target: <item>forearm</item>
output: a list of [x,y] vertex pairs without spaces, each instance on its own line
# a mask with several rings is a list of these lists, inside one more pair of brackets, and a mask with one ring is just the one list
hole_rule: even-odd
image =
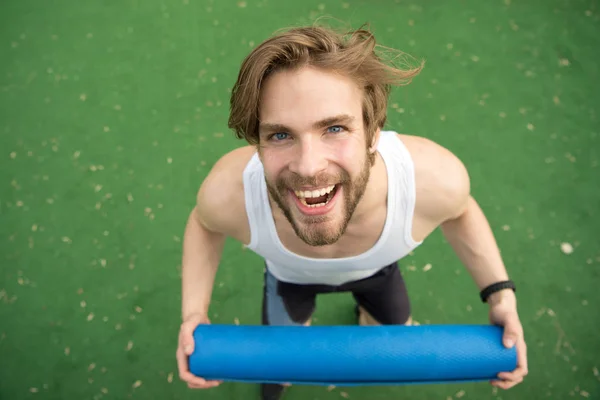
[[187,316],[197,313],[207,315],[214,284],[215,277],[226,237],[221,234],[211,232],[204,228],[195,217],[194,210],[188,219],[185,231],[183,243],[182,272],[182,317],[185,321]]
[[505,267],[497,244],[490,226],[481,209],[474,199],[470,197],[465,211],[461,216],[443,223],[441,227],[443,233],[447,240],[469,272],[480,290],[493,283],[508,279],[508,274]]

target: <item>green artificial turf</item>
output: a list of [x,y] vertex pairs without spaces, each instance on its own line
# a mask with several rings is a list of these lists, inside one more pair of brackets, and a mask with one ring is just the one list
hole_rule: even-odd
[[[390,101],[388,129],[431,138],[455,152],[469,168],[474,195],[490,220],[512,278],[517,282],[520,313],[529,347],[530,374],[523,383],[505,393],[484,383],[363,388],[292,387],[284,399],[559,399],[600,397],[599,291],[600,245],[600,143],[599,130],[600,10],[596,1],[523,0],[463,1],[228,1],[198,0],[57,1],[4,0],[0,17],[0,399],[258,399],[257,385],[228,384],[206,391],[191,391],[178,380],[175,353],[180,316],[180,263],[183,229],[200,183],[220,154],[242,145],[227,128],[229,93],[244,55],[279,28],[310,23],[324,15],[355,28],[367,21],[382,45],[399,48],[427,63],[412,85],[395,90]],[[418,323],[487,323],[487,313],[470,278],[438,231],[414,254],[401,262]],[[229,240],[218,273],[211,311],[213,323],[259,324],[263,260]],[[319,298],[315,324],[353,324],[351,295],[337,294]]]

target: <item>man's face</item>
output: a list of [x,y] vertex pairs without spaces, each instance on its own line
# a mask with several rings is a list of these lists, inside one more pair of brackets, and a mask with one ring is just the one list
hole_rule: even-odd
[[259,154],[264,167],[267,186],[271,197],[282,211],[299,237],[310,246],[321,246],[335,243],[343,234],[366,188],[370,175],[369,144],[365,140],[362,115],[362,92],[351,80],[336,74],[324,72],[311,68],[304,68],[294,71],[280,71],[269,77],[263,85],[259,114],[260,122],[259,132],[260,136]]

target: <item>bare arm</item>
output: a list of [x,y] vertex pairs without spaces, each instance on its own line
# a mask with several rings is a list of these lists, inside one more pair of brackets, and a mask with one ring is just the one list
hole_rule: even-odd
[[[460,160],[447,150],[431,142],[419,138],[411,150],[415,160],[417,179],[417,213],[432,226],[440,226],[445,237],[474,280],[480,290],[493,283],[507,279],[508,275],[491,228],[483,212],[470,193],[470,184],[467,172]],[[516,296],[512,290],[506,289],[493,294],[488,298],[490,322],[503,327],[503,343],[508,349],[516,345],[517,355],[517,366],[515,370],[501,372],[490,384],[506,390],[521,382],[528,373],[527,348],[524,338],[523,328],[518,315]]]
[[188,358],[194,350],[196,345],[203,345],[196,343],[193,334],[198,325],[209,323],[208,312],[215,277],[225,239],[225,235],[207,228],[203,215],[210,211],[210,204],[205,201],[206,184],[199,192],[197,205],[190,214],[186,225],[183,243],[182,278],[182,323],[180,327],[176,356],[180,379],[186,382],[189,388],[204,389],[218,386],[221,382],[215,381],[208,381],[201,377],[196,376],[189,371]]
[[[481,290],[491,284],[508,279],[508,275],[491,228],[484,214],[478,204],[472,197],[468,195],[461,213],[457,217],[449,219],[442,223],[441,228],[444,235],[455,252],[472,276],[479,290]],[[513,292],[501,292],[510,296]],[[491,301],[499,295],[493,295],[490,299]]]
[[230,237],[243,241],[249,236],[249,231],[243,193],[243,169],[254,151],[250,146],[236,149],[225,155],[216,163],[202,184],[198,192],[196,205],[190,214],[186,225],[183,243],[182,268],[182,317],[184,321],[191,315],[207,316],[216,276],[226,238]]
[[[464,196],[464,190],[457,190],[463,194],[456,197],[459,206],[456,216],[451,217],[442,222],[441,228],[448,241],[471,275],[480,290],[491,284],[508,279],[508,275],[491,228],[483,212],[476,202],[470,195]],[[517,300],[514,292],[508,288],[494,293],[488,297],[490,323],[503,327],[503,343],[508,349],[516,345],[517,359],[517,367],[512,371],[504,371],[499,373],[496,379],[491,381],[491,385],[504,389],[508,389],[521,382],[528,373],[527,348],[525,341],[523,328],[517,310]]]
[[187,222],[183,243],[182,278],[182,319],[187,320],[191,315],[196,314],[207,316],[215,278],[226,238],[224,234],[211,231],[204,226],[200,218],[198,206],[191,213]]
[[[456,156],[446,149],[426,139],[412,137],[405,139],[414,158],[417,177],[417,213],[420,219],[432,227],[439,226],[447,240],[472,277],[479,290],[493,283],[509,278],[491,228],[483,212],[470,192],[470,178],[464,165]],[[511,296],[513,291],[503,291],[491,296],[490,302],[501,296]]]
[[215,278],[221,258],[226,238],[231,237],[243,241],[248,240],[249,231],[243,193],[243,169],[253,152],[252,148],[239,148],[225,155],[216,163],[202,184],[198,192],[196,205],[188,217],[183,242],[182,267],[182,323],[180,327],[176,356],[180,379],[186,382],[190,388],[204,389],[218,386],[220,381],[208,381],[189,372],[188,358],[194,351],[195,346],[202,346],[202,343],[196,343],[193,334],[198,325],[210,323],[208,313],[214,286]]

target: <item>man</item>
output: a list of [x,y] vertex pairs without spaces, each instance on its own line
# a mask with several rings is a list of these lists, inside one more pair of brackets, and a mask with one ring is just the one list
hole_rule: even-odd
[[[183,248],[182,319],[177,356],[180,377],[192,388],[208,388],[221,384],[191,375],[186,362],[195,345],[191,334],[198,324],[210,322],[207,316],[215,276],[226,236],[236,239],[266,259],[263,301],[263,325],[309,325],[317,294],[350,291],[356,300],[359,324],[409,324],[411,319],[408,295],[396,262],[417,247],[438,226],[469,272],[488,306],[490,322],[505,327],[504,344],[518,349],[518,368],[501,374],[492,384],[505,390],[522,381],[527,372],[526,346],[517,310],[515,294],[487,220],[470,193],[469,176],[463,164],[453,154],[430,140],[383,130],[390,86],[408,83],[422,68],[401,68],[385,63],[377,53],[374,36],[362,28],[343,36],[323,27],[295,28],[266,40],[244,60],[231,98],[230,127],[250,144],[223,155],[200,186],[195,207],[188,218]],[[284,386],[262,385],[262,399],[280,399]]]

